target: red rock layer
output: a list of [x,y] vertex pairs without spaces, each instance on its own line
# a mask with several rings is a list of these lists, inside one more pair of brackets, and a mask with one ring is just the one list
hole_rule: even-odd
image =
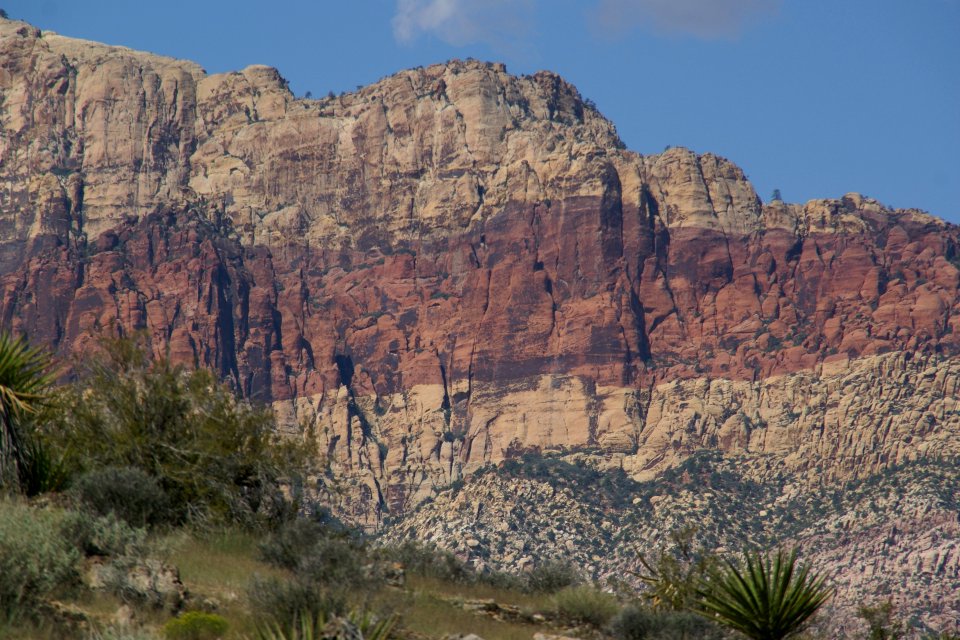
[[[210,366],[235,379],[246,394],[268,402],[332,391],[345,382],[359,395],[388,395],[417,384],[445,384],[458,379],[505,383],[545,374],[578,375],[605,386],[644,386],[664,380],[699,376],[748,379],[810,368],[828,357],[859,357],[897,349],[950,355],[957,351],[957,269],[950,260],[957,250],[956,230],[909,213],[863,212],[849,198],[833,205],[866,221],[867,233],[797,235],[775,230],[737,239],[706,229],[667,230],[659,221],[652,196],[638,209],[620,202],[614,175],[607,199],[578,198],[529,207],[509,206],[457,237],[379,245],[366,251],[289,244],[278,249],[242,246],[226,220],[215,221],[196,211],[162,212],[114,228],[88,244],[65,233],[36,236],[20,268],[3,275],[3,314],[7,322],[65,355],[85,350],[88,340],[106,329],[149,330],[157,350],[194,365]],[[450,398],[453,411],[466,411],[468,397]]]

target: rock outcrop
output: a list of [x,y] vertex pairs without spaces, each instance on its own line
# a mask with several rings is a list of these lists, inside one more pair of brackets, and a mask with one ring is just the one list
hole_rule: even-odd
[[350,94],[313,100],[295,98],[276,69],[259,66],[212,76],[188,62],[63,37],[16,21],[0,20],[0,310],[4,324],[66,357],[84,353],[103,332],[144,330],[156,351],[190,365],[212,367],[250,399],[272,403],[287,430],[311,422],[338,488],[339,512],[371,528],[410,512],[422,499],[486,466],[529,452],[584,455],[599,469],[622,469],[639,481],[657,478],[705,448],[763,461],[770,473],[787,474],[794,491],[866,477],[910,461],[955,456],[960,445],[957,378],[960,229],[917,210],[893,210],[858,194],[803,204],[762,203],[741,170],[724,158],[677,148],[647,158],[624,148],[611,124],[555,73],[511,76],[502,65],[459,61],[404,71]]
[[672,535],[685,529],[694,531],[693,546],[733,555],[746,546],[761,548],[797,545],[804,561],[826,576],[837,593],[817,620],[818,637],[860,637],[867,634],[857,608],[891,601],[898,615],[915,627],[956,633],[959,619],[956,595],[960,585],[960,530],[956,489],[958,461],[905,463],[864,479],[799,491],[790,473],[779,470],[767,459],[747,454],[720,457],[715,452],[700,452],[652,481],[636,482],[621,472],[595,470],[583,458],[526,456],[519,462],[485,469],[456,488],[443,490],[431,501],[389,528],[384,536],[391,542],[417,540],[446,549],[481,570],[529,571],[547,561],[568,561],[590,578],[617,591],[641,590],[644,586],[635,576],[647,571],[638,558],[642,553],[649,561],[674,550]]

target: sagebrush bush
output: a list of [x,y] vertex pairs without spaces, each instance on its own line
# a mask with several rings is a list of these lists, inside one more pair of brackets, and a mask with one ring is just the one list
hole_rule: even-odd
[[75,482],[71,492],[76,498],[80,505],[98,515],[103,516],[113,515],[135,527],[145,527],[162,523],[170,517],[167,496],[157,480],[141,469],[133,467],[107,467],[83,474]]
[[58,588],[74,583],[77,579],[80,554],[60,533],[66,514],[62,511],[50,509],[36,509],[20,503],[0,499],[0,618],[7,621],[13,621],[36,610],[38,604]]
[[343,590],[314,583],[301,579],[283,580],[276,578],[263,579],[255,576],[249,587],[247,594],[251,609],[256,617],[273,625],[278,625],[284,629],[293,628],[303,620],[307,620],[312,624],[324,622],[334,616],[343,615],[347,609],[346,595]]
[[267,561],[280,567],[291,570],[303,581],[320,585],[334,586],[342,590],[373,590],[383,582],[380,565],[374,556],[358,536],[332,531],[322,524],[307,520],[295,520],[285,524],[272,534],[260,545],[261,556]]
[[388,560],[402,564],[408,573],[451,582],[469,582],[473,580],[475,575],[472,570],[448,551],[431,548],[419,543],[409,541],[400,545],[383,549],[383,554]]
[[549,560],[533,568],[526,576],[526,585],[529,591],[544,593],[553,593],[561,589],[579,584],[582,580],[580,575],[576,568],[568,562],[556,560]]
[[62,519],[61,530],[65,539],[73,546],[87,556],[135,557],[142,558],[148,554],[147,532],[143,529],[134,527],[113,515],[98,516],[85,512],[70,512]]
[[362,546],[353,540],[340,538],[323,538],[310,548],[295,570],[298,575],[309,581],[323,585],[335,586],[343,590],[365,589],[370,590],[379,584],[379,572],[375,563],[370,563],[369,558]]
[[165,640],[217,640],[226,634],[228,627],[226,619],[219,615],[197,611],[190,611],[170,620],[162,627]]
[[260,555],[265,561],[283,568],[293,570],[300,564],[303,557],[311,548],[328,535],[328,530],[321,524],[307,519],[296,519],[282,525],[263,540],[259,546]]
[[160,561],[152,557],[156,545],[147,540],[147,530],[131,526],[114,515],[97,516],[85,511],[71,513],[65,518],[62,527],[63,535],[70,544],[86,556],[97,556],[101,558],[93,565],[93,572],[96,577],[97,587],[115,595],[125,602],[175,609],[179,606],[175,589],[171,589],[169,572]]
[[586,624],[599,628],[605,626],[621,609],[615,596],[588,585],[563,588],[553,596],[553,603],[556,613],[565,621],[576,624]]
[[497,588],[523,590],[527,585],[525,578],[499,571],[478,572],[448,551],[434,548],[418,543],[409,541],[399,545],[380,549],[379,554],[382,559],[402,565],[407,573],[449,582],[468,584],[486,584]]
[[621,610],[610,622],[610,634],[617,640],[719,640],[724,637],[722,630],[701,616],[688,612],[655,610],[635,605],[630,605]]

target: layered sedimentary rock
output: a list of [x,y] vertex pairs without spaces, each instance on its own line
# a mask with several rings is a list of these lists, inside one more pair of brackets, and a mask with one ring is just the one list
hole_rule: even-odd
[[5,324],[66,356],[82,353],[103,332],[145,330],[155,351],[196,366],[213,367],[248,397],[273,404],[287,427],[312,423],[332,473],[347,489],[340,510],[363,524],[376,525],[384,513],[399,515],[435,490],[482,466],[527,451],[591,451],[601,466],[621,466],[637,478],[652,478],[702,448],[770,455],[808,480],[854,478],[902,461],[957,451],[954,357],[958,349],[958,228],[916,210],[891,210],[858,194],[804,204],[762,203],[740,169],[723,158],[676,148],[647,158],[623,148],[614,128],[565,81],[551,73],[512,77],[502,65],[460,61],[402,72],[353,93],[316,100],[296,99],[276,70],[259,66],[211,76],[192,63],[62,37],[5,19],[0,22],[0,309]]

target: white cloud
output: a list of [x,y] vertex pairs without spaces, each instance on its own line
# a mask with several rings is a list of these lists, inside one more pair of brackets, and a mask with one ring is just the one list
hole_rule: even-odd
[[411,43],[423,34],[431,34],[448,43],[457,46],[480,43],[488,44],[496,49],[516,49],[518,39],[523,39],[530,33],[536,0],[398,0],[396,13],[392,21],[394,36],[401,43]]
[[654,30],[709,39],[737,37],[745,28],[765,17],[774,14],[780,7],[782,0],[600,0],[595,15],[599,27],[609,33],[620,35],[635,27],[646,27]]

